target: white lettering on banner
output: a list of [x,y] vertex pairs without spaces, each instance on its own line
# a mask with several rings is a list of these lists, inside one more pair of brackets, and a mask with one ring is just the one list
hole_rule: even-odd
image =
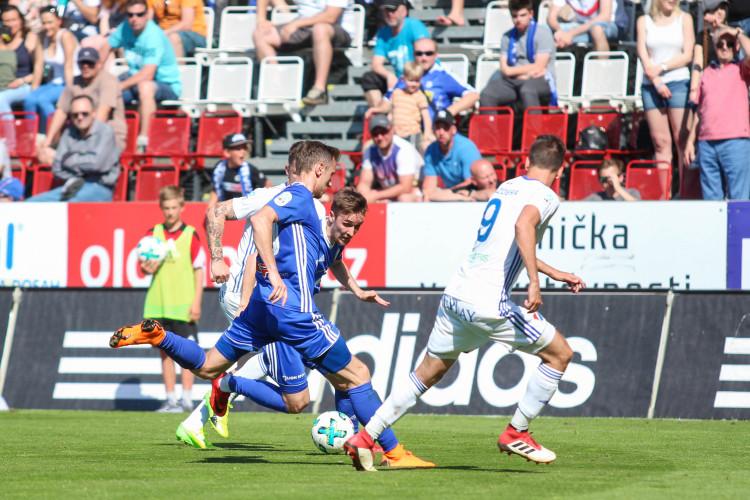
[[[706,201],[670,203],[645,201],[628,204],[601,202],[563,202],[550,224],[537,252],[540,259],[559,269],[577,274],[583,278],[588,288],[660,288],[721,290],[726,289],[727,260],[727,203]],[[386,287],[444,287],[469,253],[475,240],[485,204],[444,203],[425,207],[420,204],[389,204],[386,232]],[[525,287],[529,282],[524,272],[519,279],[518,287]],[[544,287],[560,286],[549,279]],[[701,245],[696,244],[696,235],[700,235]]]
[[[714,408],[750,408],[750,391],[720,391],[716,392],[714,404]],[[750,364],[722,364],[719,377],[719,382],[750,382]],[[733,355],[732,360],[735,361],[739,359],[735,356],[743,355],[747,356],[750,355],[750,338],[728,337],[725,339],[724,354]]]
[[[109,277],[110,271],[110,260],[107,251],[103,246],[97,245],[92,245],[84,251],[81,258],[80,269],[82,280],[87,287],[103,287],[106,283]],[[92,273],[93,265],[94,260],[98,261],[99,267],[99,274],[94,277]]]
[[[367,280],[358,279],[360,273],[367,260],[367,248],[345,248],[343,252],[343,258],[352,261],[348,267],[351,274],[359,286],[364,288],[368,286]],[[322,278],[320,284],[322,288],[337,288],[342,285],[335,279],[329,270]]]

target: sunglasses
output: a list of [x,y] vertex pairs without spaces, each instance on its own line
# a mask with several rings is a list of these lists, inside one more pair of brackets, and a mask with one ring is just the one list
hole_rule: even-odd
[[128,12],[127,15],[128,18],[138,17],[142,17],[146,15],[147,11],[142,11],[144,12]]
[[734,44],[732,44],[724,39],[722,39],[716,42],[716,48],[719,49],[730,48],[734,48]]
[[435,55],[436,52],[434,51],[414,51],[414,56],[426,56],[430,57]]
[[372,137],[381,136],[387,135],[390,131],[389,129],[379,128],[377,128],[371,131],[371,135]]
[[74,112],[70,114],[73,119],[75,119],[80,118],[78,117],[84,118],[88,117],[91,113],[89,112]]
[[599,177],[599,180],[601,184],[605,184],[608,183],[609,179],[608,177]]
[[78,65],[80,66],[78,67],[91,67],[91,68],[95,67],[96,63],[91,61],[79,61]]

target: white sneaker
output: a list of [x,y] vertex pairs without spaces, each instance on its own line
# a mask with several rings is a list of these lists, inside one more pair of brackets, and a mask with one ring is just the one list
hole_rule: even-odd
[[166,401],[161,407],[156,410],[156,412],[163,413],[181,413],[185,411],[182,406],[178,403],[173,401]]

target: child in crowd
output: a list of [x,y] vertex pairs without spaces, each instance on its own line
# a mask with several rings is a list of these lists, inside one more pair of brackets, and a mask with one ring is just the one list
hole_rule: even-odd
[[243,133],[228,134],[223,140],[223,152],[224,158],[214,168],[212,176],[212,189],[208,203],[209,208],[219,201],[224,201],[238,197],[247,195],[255,189],[265,187],[271,187],[272,183],[255,167],[245,161],[248,155],[248,144],[252,142]]
[[[206,256],[195,229],[182,221],[181,216],[184,209],[184,190],[177,186],[169,185],[162,188],[159,195],[159,204],[164,217],[164,222],[153,227],[147,234],[165,242],[168,248],[166,259],[162,262],[155,260],[140,262],[141,271],[145,274],[153,274],[153,279],[147,293],[144,308],[143,318],[157,320],[165,328],[184,338],[191,338],[196,341],[198,330],[197,323],[200,318]],[[190,370],[182,370],[182,399],[178,402],[175,394],[176,374],[174,363],[163,351],[159,350],[162,360],[162,373],[168,400],[156,411],[169,413],[193,411],[192,390],[194,375]]]
[[604,190],[590,194],[584,201],[604,201],[608,200],[619,201],[636,201],[641,200],[641,195],[635,188],[624,188],[623,161],[616,159],[604,159],[598,168],[599,181]]
[[426,147],[435,140],[432,130],[432,122],[429,112],[429,103],[425,94],[421,89],[421,79],[424,74],[424,69],[418,62],[410,61],[405,64],[402,78],[406,86],[404,90],[395,88],[390,99],[393,108],[393,122],[396,135],[408,140],[423,153]]

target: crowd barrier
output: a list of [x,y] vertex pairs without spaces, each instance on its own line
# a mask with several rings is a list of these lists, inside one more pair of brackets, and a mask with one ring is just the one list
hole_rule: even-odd
[[[648,291],[590,291],[575,295],[552,290],[544,294],[543,314],[567,336],[575,356],[545,414],[559,416],[644,417],[747,419],[750,411],[750,294],[742,292]],[[111,410],[155,410],[164,397],[159,354],[152,346],[109,349],[108,338],[117,327],[140,321],[145,291],[129,289],[29,289],[22,291],[13,341],[6,342],[7,315],[12,305],[11,289],[0,289],[0,345],[5,345],[5,382],[2,394],[12,408]],[[323,292],[315,299],[321,312],[336,322],[352,351],[371,367],[375,390],[384,396],[415,367],[423,353],[441,296],[440,292],[382,292],[383,297],[392,303],[388,308],[362,303],[350,294],[336,290]],[[523,393],[527,380],[540,361],[535,357],[508,351],[499,346],[487,346],[462,356],[440,384],[426,393],[413,411],[423,413],[480,414],[510,414]],[[218,291],[208,289],[204,297],[199,339],[204,348],[211,348],[227,324],[217,304]],[[309,377],[312,404],[306,411],[315,412],[335,407],[331,389],[316,372]],[[198,381],[193,392],[196,401],[210,388],[206,381]],[[241,411],[262,409],[249,401],[237,401],[234,408]]]

